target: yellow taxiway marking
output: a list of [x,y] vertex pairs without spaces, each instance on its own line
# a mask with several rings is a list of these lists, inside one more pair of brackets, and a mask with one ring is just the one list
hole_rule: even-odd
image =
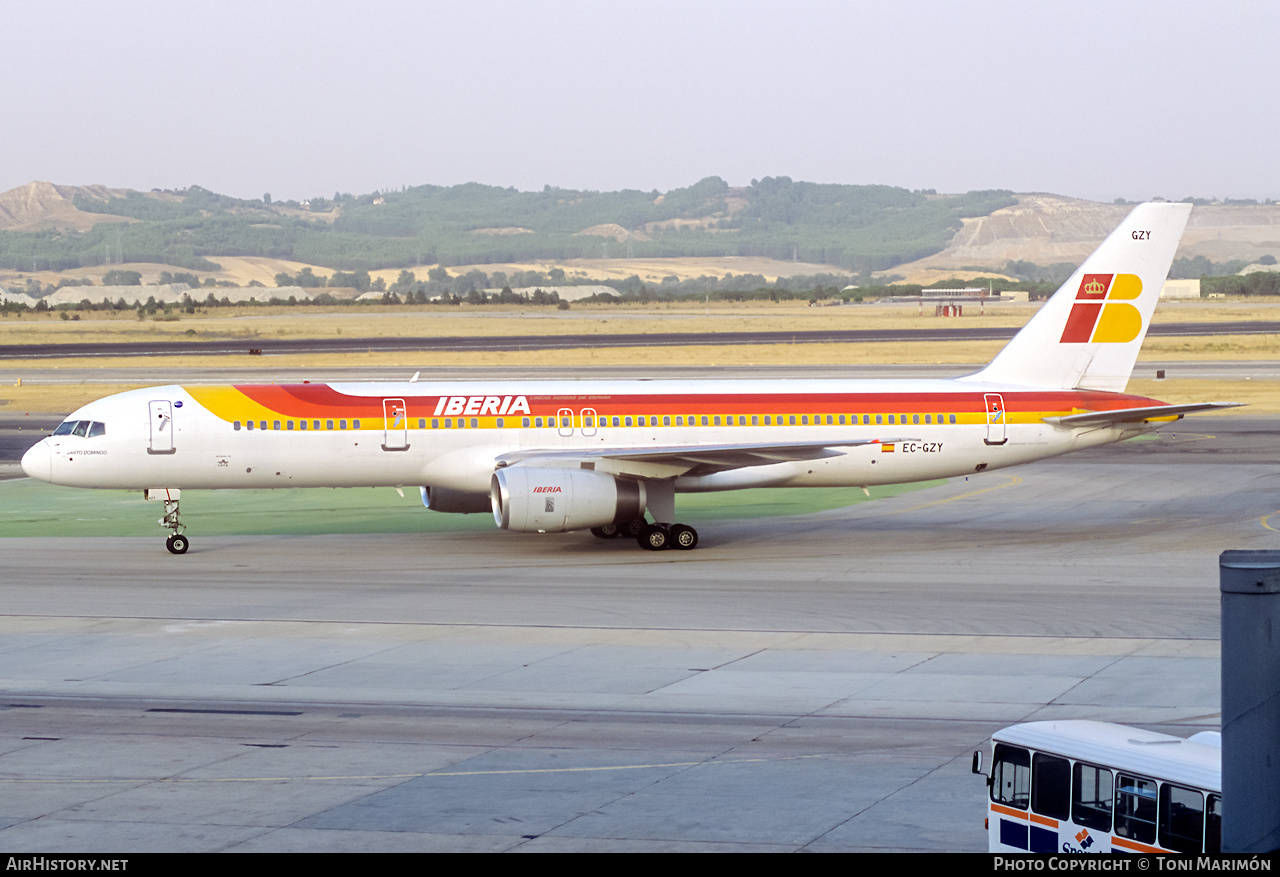
[[1261,525],[1265,528],[1274,532],[1280,532],[1277,528],[1272,526],[1269,522],[1272,518],[1279,514],[1280,514],[1280,510],[1277,510],[1262,517],[1260,520]]

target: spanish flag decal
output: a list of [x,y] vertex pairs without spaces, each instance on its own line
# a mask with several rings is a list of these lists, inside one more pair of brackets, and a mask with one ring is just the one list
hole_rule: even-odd
[[895,445],[891,443],[881,443],[881,453],[893,453],[895,449]]

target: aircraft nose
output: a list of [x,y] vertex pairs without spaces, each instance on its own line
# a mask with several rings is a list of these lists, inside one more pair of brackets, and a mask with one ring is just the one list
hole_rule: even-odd
[[24,472],[30,477],[45,481],[51,481],[51,467],[52,455],[47,443],[42,440],[25,452],[21,460],[21,465]]

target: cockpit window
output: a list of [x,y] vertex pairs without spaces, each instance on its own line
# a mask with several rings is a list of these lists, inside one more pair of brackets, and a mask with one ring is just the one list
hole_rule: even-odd
[[81,420],[79,421],[66,421],[59,425],[52,434],[56,436],[72,435],[78,437],[95,437],[105,435],[105,423]]

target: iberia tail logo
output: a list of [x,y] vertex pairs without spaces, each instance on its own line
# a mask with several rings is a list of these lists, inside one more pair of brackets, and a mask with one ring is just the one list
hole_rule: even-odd
[[1142,331],[1142,316],[1139,310],[1127,301],[1137,299],[1142,291],[1142,282],[1138,276],[1130,274],[1085,274],[1060,339],[1060,343],[1086,343],[1090,342],[1123,343],[1136,339]]

